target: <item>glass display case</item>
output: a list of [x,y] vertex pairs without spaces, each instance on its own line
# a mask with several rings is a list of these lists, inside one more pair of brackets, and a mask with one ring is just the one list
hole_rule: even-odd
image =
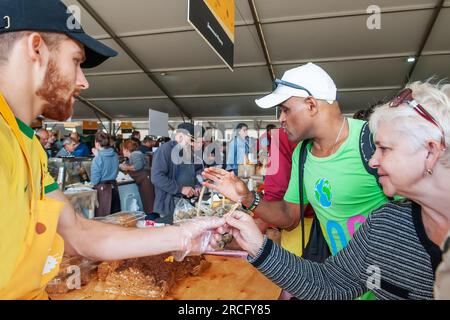
[[49,174],[53,177],[63,191],[70,187],[74,185],[88,183],[90,182],[91,167],[93,158],[50,158],[48,161]]

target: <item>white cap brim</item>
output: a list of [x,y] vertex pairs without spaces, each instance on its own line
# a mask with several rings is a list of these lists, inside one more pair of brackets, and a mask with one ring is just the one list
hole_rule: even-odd
[[255,100],[255,102],[260,108],[267,109],[275,107],[281,104],[286,101],[292,97],[292,95],[280,94],[272,93],[260,99]]

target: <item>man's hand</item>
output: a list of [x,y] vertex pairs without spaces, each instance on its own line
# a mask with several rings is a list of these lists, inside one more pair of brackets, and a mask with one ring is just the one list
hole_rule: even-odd
[[228,172],[222,169],[212,167],[206,169],[202,174],[205,178],[213,181],[214,183],[205,182],[203,185],[210,189],[214,190],[220,193],[231,200],[235,202],[242,202],[245,206],[250,205],[253,200],[252,195],[247,186],[241,179],[235,176],[233,172]]
[[191,187],[185,186],[184,188],[183,186],[181,193],[185,196],[189,198],[192,198],[195,194],[195,190]]
[[194,195],[197,197],[199,197],[201,192],[201,187],[196,186],[194,190]]

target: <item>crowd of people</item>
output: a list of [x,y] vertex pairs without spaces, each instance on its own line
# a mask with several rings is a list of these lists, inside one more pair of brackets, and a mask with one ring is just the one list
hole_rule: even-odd
[[[392,100],[358,116],[370,117],[369,122],[345,117],[341,113],[335,82],[321,67],[311,63],[287,71],[272,93],[255,102],[262,108],[281,108],[280,120],[285,136],[277,141],[277,129],[271,129],[263,146],[268,148],[270,160],[264,195],[250,189],[236,174],[236,164],[249,164],[254,143],[248,136],[248,126],[239,125],[227,151],[221,146],[198,162],[198,152],[209,147],[203,143],[204,130],[188,123],[181,124],[176,131],[175,139],[160,146],[149,163],[142,152],[153,145],[135,133],[128,141],[118,137],[115,141],[104,132],[97,133],[93,150],[84,144],[76,132],[57,143],[55,135],[41,130],[35,135],[29,125],[40,115],[56,121],[66,121],[71,115],[75,97],[90,86],[81,67],[96,67],[118,53],[96,40],[87,36],[82,29],[75,32],[67,26],[67,9],[60,1],[4,0],[0,8],[14,22],[0,32],[0,141],[3,149],[0,155],[0,256],[0,299],[46,299],[45,287],[58,273],[63,254],[77,255],[98,261],[109,261],[148,256],[167,252],[202,253],[218,248],[217,238],[225,232],[232,234],[242,249],[248,253],[248,261],[273,282],[297,299],[421,299],[450,298],[450,214],[448,210],[450,203],[450,85],[425,82],[411,83]],[[116,177],[119,169],[129,173],[136,181],[145,203],[154,188],[154,204],[144,203],[145,212],[161,219],[170,218],[176,199],[198,196],[201,185],[218,192],[253,212],[263,223],[293,232],[305,223],[305,206],[309,205],[313,213],[310,243],[322,237],[329,254],[307,260],[304,231],[290,239],[290,244],[302,248],[302,253],[290,252],[271,240],[260,231],[265,228],[244,212],[236,211],[221,218],[213,217],[197,218],[177,226],[147,229],[127,228],[87,219],[77,213],[48,172],[47,154],[86,156],[92,152],[94,156],[91,177],[100,195],[99,214],[106,215],[118,209]],[[228,159],[228,166],[217,165],[217,156]],[[120,164],[119,153],[127,160]],[[40,17],[52,17],[51,21]]]
[[[160,218],[167,222],[172,222],[175,203],[182,198],[188,199],[199,196],[202,181],[201,174],[205,168],[213,166],[228,169],[238,174],[237,167],[242,164],[248,163],[250,158],[256,164],[258,140],[248,136],[248,124],[239,123],[235,128],[233,137],[228,146],[229,153],[226,159],[225,152],[226,146],[220,142],[205,139],[206,128],[188,123],[181,123],[175,131],[173,140],[146,136],[141,140],[140,132],[136,130],[132,132],[129,139],[124,139],[121,134],[114,137],[103,131],[99,131],[95,135],[94,144],[91,148],[86,142],[81,141],[80,133],[74,132],[58,140],[58,133],[40,129],[35,133],[49,157],[66,158],[94,157],[91,168],[90,181],[98,192],[99,206],[96,210],[96,216],[104,216],[121,211],[120,198],[116,181],[119,171],[129,174],[138,186],[143,208],[139,208],[152,219]],[[270,140],[270,129],[276,126],[269,126],[267,132],[261,139],[261,144],[268,148]],[[182,161],[178,164],[174,162],[172,151],[179,148],[178,155]]]

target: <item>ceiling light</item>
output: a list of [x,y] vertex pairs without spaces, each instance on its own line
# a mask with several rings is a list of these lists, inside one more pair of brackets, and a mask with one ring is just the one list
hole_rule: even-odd
[[167,73],[165,72],[161,72],[160,75],[163,76],[167,76]]
[[414,63],[416,60],[416,58],[414,57],[409,57],[407,60],[408,63]]

